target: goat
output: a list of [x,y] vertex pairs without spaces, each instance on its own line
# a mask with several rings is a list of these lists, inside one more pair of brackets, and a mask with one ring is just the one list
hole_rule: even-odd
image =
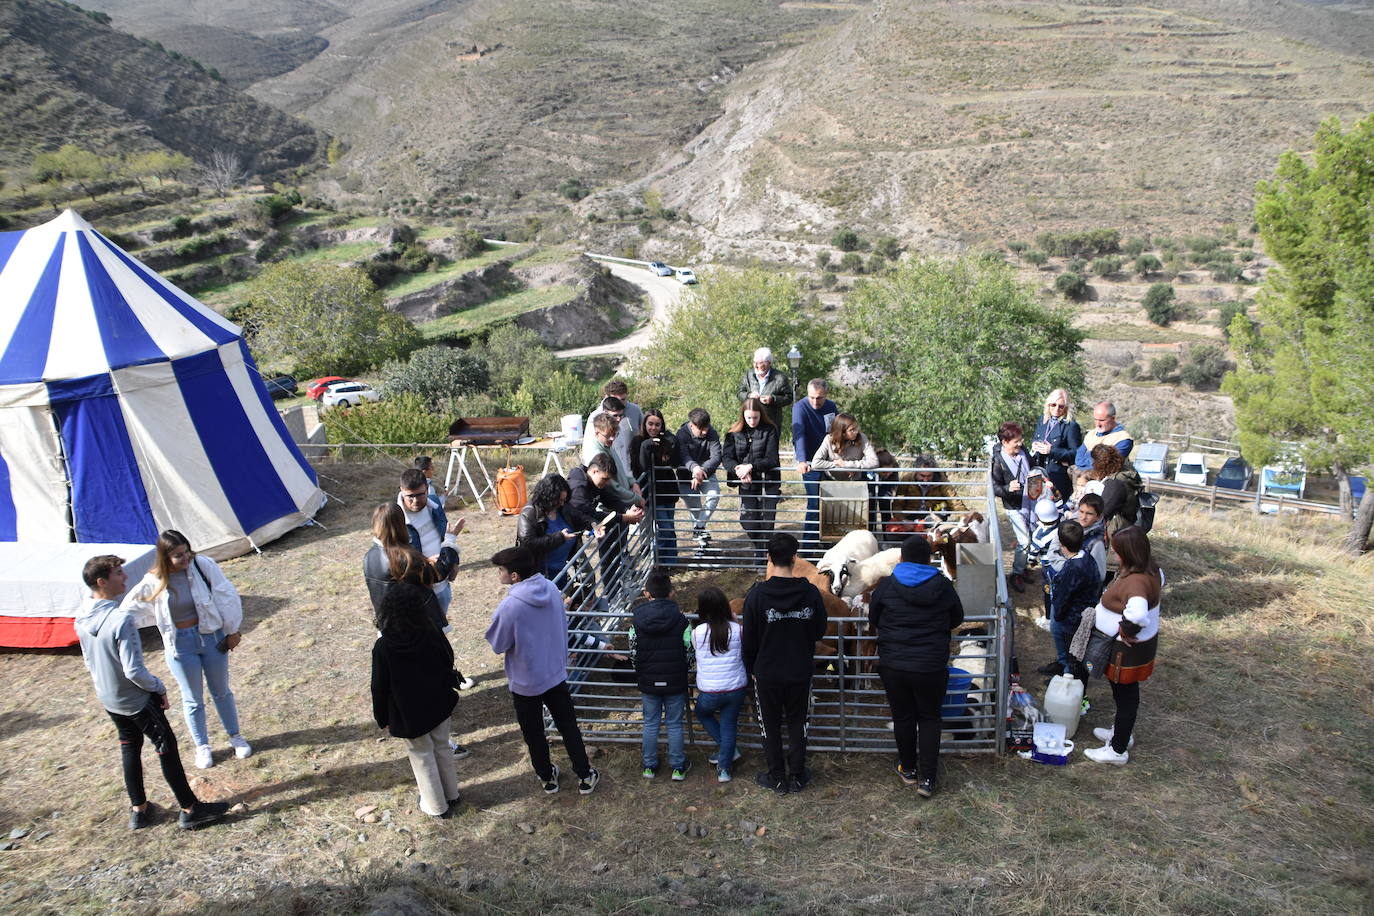
[[855,564],[850,574],[846,579],[841,595],[844,598],[851,598],[859,595],[876,585],[880,579],[892,574],[894,568],[901,560],[901,548],[891,548],[877,553]]
[[822,590],[836,596],[844,595],[847,585],[857,563],[877,554],[879,550],[877,538],[867,529],[858,529],[849,532],[825,553],[816,567],[821,574],[828,577],[828,582],[824,585],[817,583]]

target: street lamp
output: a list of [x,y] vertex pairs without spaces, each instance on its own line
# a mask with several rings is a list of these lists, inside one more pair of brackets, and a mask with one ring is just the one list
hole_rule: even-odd
[[794,343],[786,355],[791,372],[791,382],[793,402],[797,401],[797,385],[798,379],[797,374],[802,356],[801,351]]

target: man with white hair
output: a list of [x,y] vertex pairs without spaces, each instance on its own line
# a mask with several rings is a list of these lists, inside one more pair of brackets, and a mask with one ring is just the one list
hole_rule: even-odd
[[1129,459],[1134,443],[1124,425],[1118,422],[1116,406],[1108,401],[1102,401],[1095,405],[1093,412],[1094,427],[1083,435],[1082,442],[1076,453],[1076,465],[1078,472],[1083,473],[1092,468],[1091,449],[1101,444],[1113,446],[1119,450],[1123,457]]
[[783,406],[791,402],[792,386],[787,376],[772,368],[773,352],[767,347],[760,347],[753,353],[753,369],[745,374],[737,390],[738,399],[742,403],[751,397],[757,397],[764,404],[768,416],[781,435],[782,427],[781,423]]

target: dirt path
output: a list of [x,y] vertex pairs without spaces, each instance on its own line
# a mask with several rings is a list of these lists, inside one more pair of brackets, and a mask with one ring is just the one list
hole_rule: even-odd
[[557,351],[556,355],[563,358],[613,354],[631,355],[649,342],[654,326],[665,319],[670,306],[676,303],[684,288],[674,277],[660,277],[642,268],[617,264],[606,264],[612,274],[642,288],[648,296],[652,305],[652,313],[649,321],[642,327],[626,337],[610,343]]

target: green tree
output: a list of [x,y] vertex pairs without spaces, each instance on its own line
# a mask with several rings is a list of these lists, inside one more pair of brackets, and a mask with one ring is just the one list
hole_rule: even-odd
[[693,407],[705,407],[721,429],[729,426],[738,415],[737,385],[749,369],[752,350],[766,345],[776,353],[779,370],[791,374],[784,356],[794,344],[803,354],[797,380],[798,390],[809,379],[828,375],[837,361],[836,336],[832,327],[811,317],[799,308],[806,296],[797,278],[756,269],[715,271],[686,294],[651,341],[633,360],[633,376],[665,393],[665,402],[658,405],[668,416],[680,417]]
[[839,266],[841,270],[853,274],[862,274],[865,269],[865,263],[861,254],[856,251],[848,251],[841,259]]
[[389,362],[381,368],[381,393],[388,397],[408,393],[418,395],[432,412],[451,413],[454,402],[459,399],[485,391],[490,383],[488,364],[481,356],[464,350],[442,346],[428,346],[411,353],[408,359]]
[[900,243],[895,237],[889,236],[884,236],[877,239],[874,245],[874,253],[880,255],[884,258],[890,261],[894,261],[898,260],[902,250]]
[[1092,263],[1092,271],[1099,276],[1105,277],[1117,273],[1121,268],[1124,262],[1122,257],[1118,255],[1103,255],[1094,259]]
[[1022,258],[1027,262],[1038,268],[1044,265],[1048,260],[1048,256],[1043,250],[1037,249],[1028,249],[1022,254]]
[[359,268],[286,261],[267,267],[255,280],[249,290],[250,342],[261,364],[303,377],[331,374],[349,375],[407,354],[420,343],[420,334],[405,318],[383,307],[380,294]]
[[55,183],[65,181],[75,183],[81,191],[95,202],[98,191],[95,184],[109,175],[110,164],[97,154],[72,144],[65,144],[56,151],[39,153],[34,157],[32,170],[43,180]]
[[1149,368],[1150,375],[1158,381],[1162,383],[1170,381],[1178,371],[1179,361],[1177,355],[1166,353],[1152,359]]
[[1041,304],[1033,287],[1018,282],[1011,267],[967,256],[952,262],[921,258],[910,259],[881,279],[861,283],[846,300],[852,367],[864,372],[865,385],[849,399],[868,432],[891,447],[931,449],[947,457],[982,451],[983,438],[1008,419],[1025,423],[1039,416],[1044,393],[1060,386],[1078,394],[1085,388],[1085,373],[1080,346],[1085,334],[1073,327],[1071,310]]
[[[1343,497],[1348,491],[1347,473],[1356,467],[1369,468],[1374,453],[1374,315],[1374,207],[1374,115],[1369,115],[1345,133],[1335,118],[1321,124],[1309,161],[1291,151],[1281,156],[1274,179],[1258,183],[1255,216],[1265,249],[1279,266],[1268,273],[1257,301],[1256,324],[1236,315],[1230,329],[1237,366],[1222,385],[1235,402],[1242,451],[1250,462],[1261,465],[1280,454],[1282,440],[1299,440],[1307,467],[1331,467],[1341,477]],[[1374,516],[1374,488],[1368,489],[1344,545],[1356,554],[1366,549]]]
[[1056,290],[1072,301],[1080,301],[1087,298],[1089,286],[1086,280],[1079,272],[1067,271],[1057,277],[1054,284]]
[[845,228],[837,231],[832,237],[831,244],[836,248],[844,252],[850,252],[858,250],[861,246],[861,240],[857,232],[852,229]]
[[1220,383],[1228,368],[1225,354],[1219,346],[1212,344],[1199,344],[1190,348],[1186,358],[1179,370],[1180,381],[1196,390],[1213,388]]
[[1158,326],[1167,326],[1177,315],[1177,307],[1175,290],[1171,284],[1165,283],[1155,283],[1149,287],[1143,299],[1142,304],[1150,321]]
[[482,349],[488,368],[493,394],[499,399],[509,399],[527,380],[536,380],[550,376],[558,367],[558,361],[536,332],[511,324],[501,324],[490,332]]
[[1143,279],[1148,277],[1152,273],[1158,272],[1163,266],[1159,258],[1152,254],[1143,254],[1136,257],[1134,264],[1134,268],[1137,275]]
[[[1230,301],[1220,304],[1217,324],[1222,330],[1226,340],[1230,340],[1230,329],[1232,324],[1237,316],[1247,316],[1247,303],[1243,301]],[[1245,322],[1249,322],[1248,316]]]
[[823,270],[828,270],[831,264],[832,256],[829,250],[823,249],[816,254],[815,259],[816,266]]

